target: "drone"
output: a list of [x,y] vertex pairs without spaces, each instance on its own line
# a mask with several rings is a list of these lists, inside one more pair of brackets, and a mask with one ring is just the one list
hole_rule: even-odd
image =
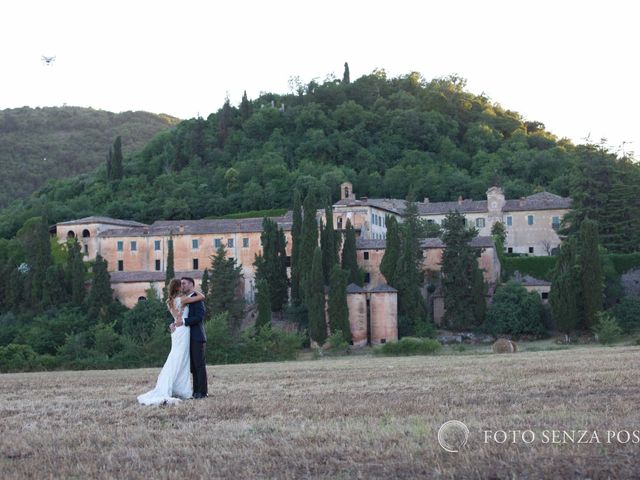
[[54,56],[48,57],[50,56],[42,56],[41,58],[43,62],[44,62],[46,66],[51,66],[56,57]]

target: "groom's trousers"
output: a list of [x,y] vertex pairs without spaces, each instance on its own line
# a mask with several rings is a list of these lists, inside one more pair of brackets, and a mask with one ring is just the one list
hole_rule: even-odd
[[207,392],[207,379],[205,355],[206,342],[200,342],[191,340],[190,345],[190,361],[191,371],[193,378],[193,393],[200,393],[206,396]]

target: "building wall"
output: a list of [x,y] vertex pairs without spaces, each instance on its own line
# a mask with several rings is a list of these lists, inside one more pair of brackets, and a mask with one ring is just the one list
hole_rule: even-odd
[[373,346],[384,342],[398,341],[397,320],[397,292],[371,292],[370,297],[371,336],[371,342]]
[[113,295],[115,299],[128,308],[132,308],[137,304],[140,297],[147,297],[147,290],[153,287],[158,298],[162,298],[163,294],[164,282],[123,282],[121,283],[112,283]]
[[349,314],[349,320],[351,333],[354,346],[365,346],[367,343],[367,312],[366,293],[357,293],[347,294],[347,303]]
[[[565,209],[563,210],[543,210],[516,212],[505,212],[503,221],[506,227],[507,235],[505,248],[512,248],[514,253],[528,253],[537,256],[545,256],[550,255],[552,250],[556,248],[560,245],[561,241],[557,233],[553,228],[552,224],[553,217],[557,217],[560,221],[570,211]],[[533,215],[533,225],[528,225],[528,216]],[[511,217],[512,226],[509,226],[507,217]],[[531,246],[533,248],[533,252],[528,251]]]

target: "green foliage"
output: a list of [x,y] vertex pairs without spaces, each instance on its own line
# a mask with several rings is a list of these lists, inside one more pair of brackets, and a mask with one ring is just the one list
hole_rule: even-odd
[[520,283],[511,281],[500,286],[494,294],[493,301],[487,311],[486,318],[483,329],[494,335],[508,334],[513,335],[529,334],[536,335],[542,335],[545,331],[542,315],[543,309],[540,297],[536,292],[528,292]]
[[518,257],[504,256],[502,260],[502,269],[504,270],[506,278],[510,278],[517,271],[524,275],[529,275],[535,278],[543,280],[551,281],[553,275],[553,271],[556,266],[558,260],[558,256],[526,256]]
[[144,345],[150,342],[157,328],[167,329],[172,320],[167,307],[164,303],[154,298],[150,298],[145,301],[140,301],[131,309],[124,314],[120,323],[115,326],[116,329],[139,345]]
[[119,135],[115,140],[113,146],[113,154],[111,157],[111,150],[109,151],[110,157],[110,176],[107,178],[110,180],[120,180],[123,178],[124,172],[123,162],[122,145],[121,137]]
[[321,222],[321,239],[320,237],[321,244],[323,267],[324,284],[329,284],[332,270],[335,265],[339,265],[339,253],[341,241],[341,234],[335,231],[333,225],[333,209],[331,205],[327,205],[325,209],[326,225],[323,230]]
[[79,306],[83,303],[85,296],[85,285],[86,269],[82,257],[81,249],[78,241],[74,239],[67,242],[68,253],[68,264],[67,268],[69,277],[69,281],[71,289],[71,300],[74,305]]
[[227,258],[225,248],[221,245],[217,250],[212,259],[212,264],[210,272],[210,282],[211,286],[210,291],[205,293],[206,297],[206,308],[212,316],[227,312],[230,329],[234,336],[239,334],[241,322],[243,317],[245,304],[244,299],[237,293],[238,287],[242,278],[242,267],[236,265],[236,260],[233,258]]
[[624,333],[635,333],[640,331],[640,298],[634,297],[625,297],[610,311],[617,320],[618,324]]
[[256,282],[257,292],[257,307],[258,313],[255,324],[257,328],[270,324],[271,320],[272,310],[270,300],[270,293],[269,286],[266,280],[261,278]]
[[478,326],[482,323],[484,308],[480,303],[485,302],[484,289],[476,255],[476,249],[472,248],[469,243],[477,234],[477,230],[473,228],[466,228],[464,218],[458,211],[448,213],[443,222],[443,233],[442,238],[445,244],[442,260],[442,283],[444,295],[445,316],[444,321],[450,328],[463,329]]
[[640,268],[640,253],[632,253],[628,254],[609,254],[608,256],[612,261],[618,274],[622,275],[628,271],[636,268]]
[[268,218],[264,218],[262,225],[263,229],[261,236],[262,253],[259,262],[257,258],[255,263],[257,270],[256,276],[266,281],[269,294],[269,302],[271,311],[281,312],[288,299],[288,283],[286,261],[286,241],[283,229],[279,228],[276,222]]
[[174,262],[174,252],[173,237],[171,234],[168,241],[168,250],[166,264],[165,282],[165,286],[168,286],[171,280],[175,277]]
[[278,209],[258,210],[254,210],[228,214],[220,216],[211,216],[205,218],[212,219],[238,219],[255,218],[276,217],[284,215],[288,212],[286,208],[276,208]]
[[36,354],[29,345],[15,344],[12,343],[6,346],[0,346],[0,372],[2,373],[20,371],[27,371],[32,369],[36,362]]
[[606,345],[613,343],[619,339],[622,333],[622,331],[615,317],[611,316],[609,313],[599,311],[596,315],[597,320],[593,328],[594,333],[597,335],[599,342]]
[[103,319],[108,316],[108,308],[113,300],[113,292],[111,288],[110,276],[107,263],[100,254],[97,254],[92,267],[93,276],[91,289],[87,298],[88,310],[89,317],[97,320],[98,318]]
[[4,208],[12,202],[25,197],[44,185],[48,180],[88,173],[104,163],[104,151],[116,135],[122,135],[124,139],[123,147],[128,153],[140,150],[157,133],[169,129],[178,122],[177,118],[143,112],[125,112],[116,114],[106,111],[77,107],[52,107],[36,108],[22,107],[22,108],[0,110],[0,161],[5,171],[14,173],[0,177],[0,208]]
[[386,279],[387,284],[394,286],[397,284],[395,274],[400,256],[401,248],[401,243],[399,227],[395,216],[385,215],[385,223],[387,230],[386,234],[385,251],[380,266],[380,271]]
[[349,348],[349,343],[345,338],[346,336],[343,330],[335,330],[327,337],[326,344],[328,345],[328,349],[324,350],[327,353],[331,355],[341,355],[347,353]]
[[324,286],[322,270],[322,253],[319,247],[315,247],[313,254],[313,261],[308,280],[308,294],[305,302],[308,310],[309,334],[310,338],[322,346],[327,337],[327,328],[325,312],[325,301]]
[[583,220],[580,229],[580,236],[579,261],[581,278],[583,317],[584,327],[591,328],[595,325],[597,312],[601,311],[603,307],[604,291],[604,278],[602,262],[599,251],[598,228],[597,223],[587,218]]
[[254,328],[250,328],[242,333],[238,346],[238,359],[242,362],[259,362],[272,361],[295,360],[298,351],[301,346],[303,339],[301,335],[297,333],[291,333],[266,325],[256,330]]
[[301,242],[299,254],[300,276],[300,281],[302,297],[307,305],[312,294],[312,289],[310,277],[315,249],[318,245],[318,225],[316,219],[317,204],[316,201],[316,194],[314,189],[310,189],[304,201],[303,209],[304,213],[301,234]]
[[580,273],[577,264],[577,246],[574,238],[570,238],[561,246],[556,265],[553,271],[550,298],[550,302],[556,326],[558,330],[566,334],[571,332],[578,326],[578,301],[580,293]]
[[348,284],[353,283],[362,287],[363,281],[357,262],[356,241],[355,231],[349,219],[347,219],[345,232],[344,247],[343,246],[341,265],[342,269],[348,272],[348,278],[347,280]]
[[427,355],[436,353],[441,350],[442,346],[437,340],[428,338],[404,337],[397,342],[388,342],[375,349],[374,352],[379,354],[396,356],[401,355]]
[[300,253],[302,238],[302,211],[300,193],[297,189],[294,191],[293,210],[292,229],[291,233],[292,241],[291,270],[291,303],[297,305],[301,302],[301,276]]
[[342,332],[343,338],[345,342],[349,342],[352,338],[350,328],[346,291],[348,272],[341,269],[339,265],[335,264],[332,268],[329,285],[328,308],[328,314],[329,328],[332,335],[338,331]]

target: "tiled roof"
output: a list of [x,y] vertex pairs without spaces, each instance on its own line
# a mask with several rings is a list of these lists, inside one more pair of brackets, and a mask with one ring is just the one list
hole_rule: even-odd
[[393,293],[398,291],[394,288],[385,283],[386,284],[381,284],[367,290],[371,293],[386,293],[388,292]]
[[[111,283],[124,283],[147,282],[164,282],[165,278],[165,272],[155,271],[116,271],[114,272],[110,272]],[[184,276],[191,277],[195,279],[202,279],[203,271],[185,271],[183,272],[176,272],[175,278],[179,278]]]
[[365,290],[359,286],[353,283],[350,283],[346,288],[346,292],[347,294],[352,293],[366,293],[366,290]]
[[146,226],[146,224],[130,220],[123,220],[100,216],[88,216],[80,219],[62,222],[55,224],[58,225],[65,225],[88,224],[99,223],[122,226],[132,226],[130,227]]
[[516,199],[506,200],[503,211],[522,211],[533,210],[568,209],[571,207],[571,198],[567,197],[563,197],[547,192],[542,192],[520,199]]
[[[356,242],[356,248],[359,250],[367,250],[384,249],[386,245],[386,239],[366,239],[358,238]],[[477,236],[472,239],[470,243],[471,246],[477,248],[494,248],[495,244],[491,236]],[[420,241],[421,248],[444,248],[445,246],[444,242],[439,238],[427,238]]]
[[455,211],[456,210],[461,213],[478,213],[487,212],[487,200],[477,200],[464,199],[460,201],[417,203],[418,211],[421,216],[427,215],[446,214],[451,211]]
[[[228,233],[241,233],[262,232],[262,226],[263,218],[249,218],[245,219],[214,219],[157,221],[147,227],[140,227],[125,229],[112,229],[101,233],[100,236],[105,237],[136,236],[141,236],[145,235],[154,236],[166,236],[172,233],[175,235],[186,234],[186,235]],[[286,231],[290,231],[292,226],[292,217],[290,211],[286,215],[279,217],[272,217],[278,224],[282,228]],[[182,226],[184,231],[180,232]]]
[[335,203],[334,206],[350,207],[369,206],[400,215],[402,215],[406,207],[406,201],[399,199],[386,199],[388,198],[374,199],[363,198],[359,199],[342,199]]

